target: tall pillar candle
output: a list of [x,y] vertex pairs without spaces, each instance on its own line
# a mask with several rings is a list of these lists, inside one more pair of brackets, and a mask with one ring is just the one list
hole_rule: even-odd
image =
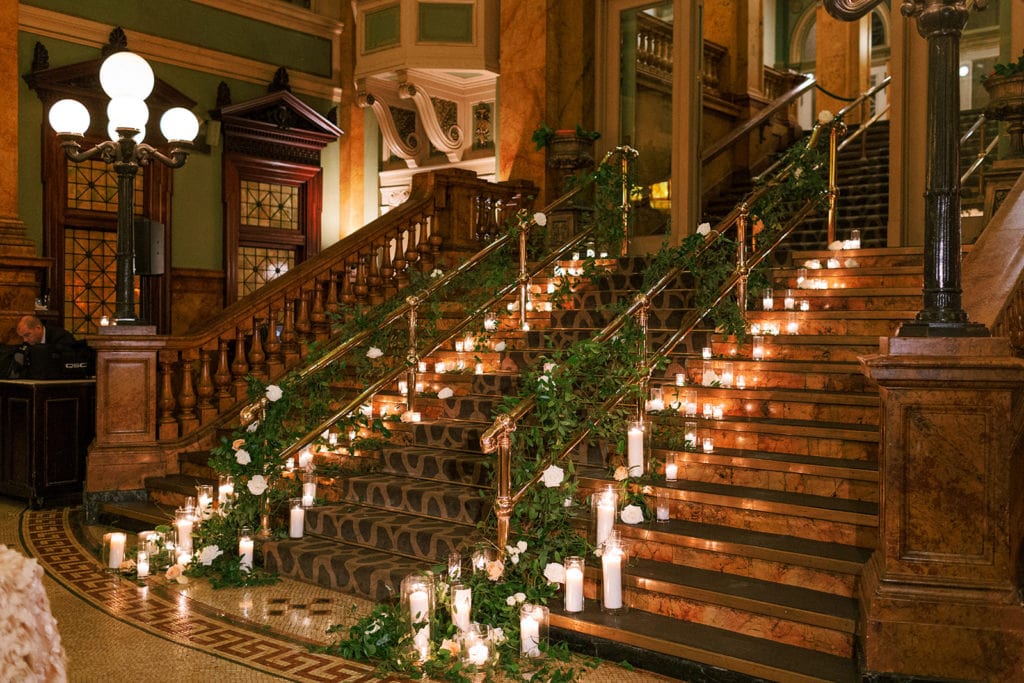
[[623,607],[622,595],[622,557],[616,549],[607,549],[602,556],[602,607],[607,610],[617,610]]
[[108,569],[119,569],[124,559],[125,546],[126,540],[126,535],[121,532],[114,532],[109,535]]
[[452,587],[452,623],[461,631],[469,630],[472,600],[472,592],[470,587],[457,584]]
[[644,425],[640,422],[631,422],[628,429],[627,440],[627,460],[628,472],[630,477],[638,477],[644,475]]
[[254,553],[254,542],[249,527],[242,527],[240,532],[239,545],[240,568],[244,571],[250,571],[253,565]]
[[584,572],[584,558],[577,556],[571,556],[566,558],[564,609],[570,613],[583,611],[584,607],[583,580]]
[[289,507],[289,537],[294,539],[303,538],[305,518],[305,510],[303,506],[301,498],[292,498]]
[[614,490],[610,488],[597,495],[596,516],[596,533],[595,544],[598,548],[607,540],[613,529],[615,521],[617,502],[617,496]]

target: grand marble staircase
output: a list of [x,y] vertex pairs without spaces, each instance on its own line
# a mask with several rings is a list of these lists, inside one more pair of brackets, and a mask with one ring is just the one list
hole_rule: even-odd
[[[652,494],[670,499],[671,521],[617,526],[632,548],[626,595],[632,611],[619,617],[599,611],[600,572],[588,565],[585,612],[567,615],[554,605],[552,623],[558,637],[576,642],[581,649],[683,676],[735,674],[772,680],[840,681],[856,679],[857,580],[877,540],[879,407],[877,394],[861,374],[857,357],[877,352],[878,336],[888,335],[919,308],[922,254],[907,249],[851,251],[857,266],[810,271],[819,290],[799,288],[800,265],[806,260],[828,261],[828,251],[791,254],[791,265],[774,270],[775,311],[750,311],[750,323],[782,331],[766,337],[765,360],[752,361],[750,337],[742,343],[704,331],[674,356],[672,365],[651,383],[661,387],[666,404],[693,400],[721,407],[722,418],[698,418],[700,436],[713,439],[712,451],[669,451],[664,443],[652,443],[652,458],[661,462],[672,452],[680,470],[677,482],[654,476]],[[334,502],[309,510],[305,539],[273,542],[265,547],[267,567],[289,576],[384,600],[411,570],[443,562],[449,551],[472,544],[476,522],[488,513],[488,457],[480,454],[479,439],[499,398],[514,389],[518,368],[534,362],[553,347],[593,333],[612,315],[606,304],[633,295],[645,261],[624,259],[597,287],[579,290],[567,308],[533,315],[530,333],[505,332],[508,351],[473,353],[501,372],[427,374],[429,389],[452,388],[451,399],[422,398],[423,423],[394,423],[392,443],[381,450],[376,471],[338,478],[325,497]],[[683,283],[654,302],[651,337],[660,337],[680,321],[690,299]],[[576,456],[584,491],[605,487],[612,481],[604,452],[591,446]],[[735,377],[744,376],[744,388],[701,385],[704,371],[730,361]],[[683,430],[688,418],[671,410],[650,415],[664,431]],[[806,311],[779,311],[788,289]],[[713,360],[705,362],[697,351],[705,344],[712,348]],[[376,405],[402,400],[397,393],[378,397]],[[676,372],[686,372],[687,386],[676,386]],[[442,352],[437,359],[457,360],[456,352]]]

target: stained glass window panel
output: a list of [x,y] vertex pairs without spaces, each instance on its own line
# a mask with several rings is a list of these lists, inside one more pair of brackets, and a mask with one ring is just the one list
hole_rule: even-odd
[[[67,208],[117,213],[118,208],[117,176],[112,165],[100,160],[93,159],[80,163],[67,162]],[[134,214],[141,214],[143,206],[143,194],[142,171],[135,176],[134,191]]]
[[[76,335],[96,333],[101,316],[107,315],[112,321],[115,313],[116,293],[116,233],[98,230],[67,228],[65,232],[64,305],[64,327]],[[136,308],[139,300],[138,285],[136,281]]]
[[299,230],[299,186],[246,180],[241,180],[241,223],[249,227]]
[[238,296],[241,298],[255,291],[268,282],[289,271],[295,264],[295,255],[293,250],[243,246],[239,248],[238,255],[239,268],[238,279]]

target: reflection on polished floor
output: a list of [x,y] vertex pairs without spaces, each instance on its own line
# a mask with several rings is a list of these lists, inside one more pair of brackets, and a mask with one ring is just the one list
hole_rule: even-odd
[[[31,511],[18,502],[0,496],[0,543],[35,557],[46,571],[45,585],[68,660],[70,681],[137,681],[141,683],[179,683],[184,680],[215,680],[219,683],[262,681],[377,681],[372,666],[309,652],[308,646],[327,642],[326,628],[333,624],[352,623],[372,607],[367,601],[285,579],[271,587],[213,590],[207,581],[196,580],[183,585],[159,575],[138,583],[102,571],[101,565],[90,550],[90,531],[76,523],[78,510],[65,508]],[[635,682],[668,680],[660,676],[605,663],[585,675],[584,682]]]

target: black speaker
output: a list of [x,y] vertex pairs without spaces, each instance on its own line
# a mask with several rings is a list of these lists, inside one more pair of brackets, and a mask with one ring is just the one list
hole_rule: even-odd
[[135,275],[162,275],[165,271],[165,233],[163,224],[144,217],[136,217],[134,224],[135,260]]

